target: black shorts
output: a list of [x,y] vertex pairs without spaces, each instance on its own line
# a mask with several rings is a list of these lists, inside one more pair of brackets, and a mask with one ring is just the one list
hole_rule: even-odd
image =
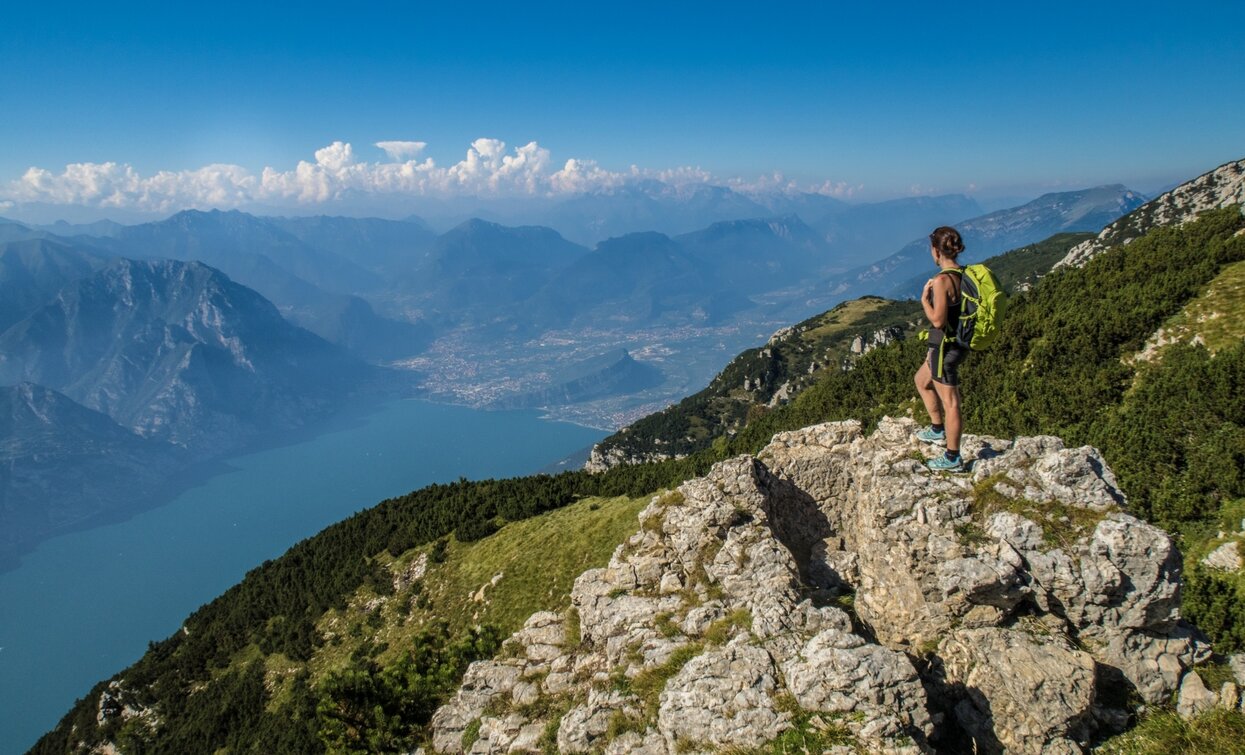
[[947,342],[942,348],[941,372],[939,368],[939,355],[940,349],[938,345],[931,346],[928,350],[927,361],[929,365],[932,379],[937,382],[951,386],[958,386],[960,382],[958,372],[959,366],[967,355],[968,349]]

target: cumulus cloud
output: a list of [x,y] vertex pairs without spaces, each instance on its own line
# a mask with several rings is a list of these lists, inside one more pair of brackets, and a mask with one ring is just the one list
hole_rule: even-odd
[[378,163],[360,160],[349,142],[337,141],[313,152],[313,161],[301,160],[292,170],[264,167],[258,175],[239,165],[215,164],[194,169],[142,175],[131,166],[114,162],[69,164],[60,173],[34,166],[12,183],[0,201],[83,205],[163,212],[189,208],[229,208],[255,204],[316,205],[349,196],[387,195],[412,196],[546,197],[613,190],[639,180],[658,180],[675,192],[690,186],[715,183],[743,191],[815,191],[849,197],[855,190],[843,183],[801,187],[776,173],[751,182],[738,179],[719,179],[697,166],[654,170],[632,166],[626,171],[609,171],[594,161],[574,158],[555,165],[549,151],[534,141],[510,149],[499,139],[481,138],[473,141],[461,160],[441,167],[431,158],[418,159],[427,145],[416,141],[385,141],[374,143],[389,159]]
[[420,154],[427,146],[427,142],[417,141],[401,141],[391,140],[377,142],[373,145],[384,151],[393,161],[400,161],[412,159]]

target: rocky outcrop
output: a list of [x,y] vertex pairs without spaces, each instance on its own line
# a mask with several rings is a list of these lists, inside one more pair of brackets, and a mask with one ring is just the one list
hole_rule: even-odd
[[1207,210],[1245,204],[1245,159],[1227,163],[1154,199],[1107,226],[1096,237],[1075,246],[1055,267],[1070,265],[1079,267],[1110,247],[1128,243],[1142,236],[1155,227],[1177,225],[1193,220],[1198,214]]
[[1128,691],[1149,702],[1167,700],[1210,649],[1179,616],[1180,556],[1166,533],[1127,514],[1124,497],[1096,449],[1065,447],[1057,438],[965,438],[963,448],[975,461],[971,475],[937,476],[925,470],[911,420],[885,420],[867,437],[856,422],[829,423],[779,435],[755,458],[744,456],[718,463],[709,474],[655,498],[640,515],[640,530],[617,548],[607,567],[587,571],[576,580],[568,612],[535,614],[507,643],[500,658],[471,665],[461,689],[432,719],[433,746],[443,752],[525,751],[544,741],[566,752],[702,752],[762,745],[819,716],[820,728],[867,751],[920,752],[974,748],[980,752],[1074,752],[1129,721]]
[[1209,568],[1221,571],[1233,572],[1240,570],[1242,563],[1237,541],[1233,540],[1221,544],[1202,559],[1202,563]]
[[592,448],[588,459],[585,463],[583,469],[588,472],[593,473],[605,472],[616,466],[640,464],[658,462],[673,458],[682,458],[682,455],[673,455],[656,452],[641,453],[637,454],[618,446],[604,447],[600,444],[596,444]]

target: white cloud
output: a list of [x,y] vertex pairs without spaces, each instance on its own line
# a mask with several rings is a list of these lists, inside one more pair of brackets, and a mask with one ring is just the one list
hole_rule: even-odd
[[412,159],[420,154],[427,146],[427,142],[417,141],[401,141],[392,140],[376,142],[374,145],[386,153],[395,162]]
[[510,149],[501,139],[481,138],[472,142],[461,161],[442,167],[431,158],[418,159],[427,144],[413,141],[385,141],[374,144],[390,158],[382,162],[360,161],[349,142],[336,141],[314,152],[314,162],[301,161],[290,171],[265,166],[258,175],[239,165],[215,164],[189,170],[159,172],[144,177],[131,166],[114,162],[69,164],[60,172],[32,166],[20,179],[10,182],[0,201],[82,205],[165,212],[188,208],[229,208],[255,204],[280,205],[325,203],[348,195],[463,196],[495,197],[554,196],[613,190],[628,183],[648,179],[659,180],[673,189],[715,183],[743,191],[813,191],[848,197],[859,187],[830,183],[803,188],[776,173],[756,180],[719,179],[697,166],[654,170],[632,166],[626,171],[610,171],[591,160],[572,158],[555,166],[550,151],[534,141]]

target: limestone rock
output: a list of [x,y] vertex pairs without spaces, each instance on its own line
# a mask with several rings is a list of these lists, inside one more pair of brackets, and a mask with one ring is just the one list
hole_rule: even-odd
[[1223,571],[1234,572],[1240,570],[1242,563],[1238,542],[1234,540],[1223,543],[1203,558],[1201,563],[1209,568]]
[[681,739],[717,746],[756,747],[776,737],[789,719],[789,715],[776,711],[773,696],[778,684],[773,661],[764,649],[742,642],[734,642],[724,647],[713,649],[691,660],[669,681],[661,694],[657,724],[659,730],[670,743]]
[[1182,718],[1189,719],[1214,708],[1218,702],[1218,697],[1215,692],[1209,690],[1196,672],[1190,672],[1185,675],[1180,687],[1176,710]]
[[[926,752],[966,731],[981,751],[1076,752],[1095,736],[1125,727],[1133,711],[1115,708],[1129,684],[1150,704],[1169,698],[1194,665],[1210,656],[1207,643],[1179,617],[1181,557],[1168,534],[1126,513],[1127,501],[1100,455],[1093,447],[1067,448],[1059,438],[1044,436],[1011,440],[965,435],[961,448],[974,462],[970,475],[933,475],[913,456],[922,452],[912,420],[884,419],[870,436],[855,422],[832,422],[778,434],[757,457],[743,456],[717,463],[708,473],[652,500],[638,516],[639,529],[616,549],[605,567],[587,570],[575,580],[570,597],[582,641],[569,646],[563,615],[538,612],[508,642],[505,657],[471,665],[457,694],[432,717],[432,742],[437,751],[458,752],[466,726],[481,721],[473,753],[524,749],[536,731],[556,724],[561,751],[673,753],[682,748],[761,747],[793,724],[781,697],[845,724],[863,751]],[[540,711],[567,711],[560,719],[539,719]],[[1234,690],[1219,690],[1210,696],[1227,700]]]
[[1102,662],[1119,669],[1147,704],[1158,704],[1166,701],[1177,688],[1186,670],[1210,657],[1210,647],[1189,625],[1181,624],[1167,633],[1157,634],[1141,631],[1112,634],[1107,644],[1096,649],[1096,657]]
[[815,634],[782,668],[789,689],[803,709],[851,715],[852,724],[865,740],[887,744],[887,749],[897,747],[897,741],[908,739],[923,743],[932,730],[925,692],[915,668],[904,655],[865,641],[854,634],[833,627]]
[[1043,753],[1054,745],[1074,752],[1080,749],[1072,746],[1086,743],[1091,730],[1091,708],[1094,697],[1095,663],[1089,654],[1019,630],[996,627],[958,630],[939,645],[947,686],[963,690],[963,698],[954,706],[955,717],[973,739],[978,751],[991,752]]
[[1245,653],[1239,653],[1229,656],[1228,660],[1229,666],[1238,685],[1245,687]]
[[393,580],[394,592],[401,592],[422,579],[427,571],[428,561],[428,553],[419,553],[405,568],[394,573]]
[[604,692],[594,689],[589,691],[587,701],[566,712],[558,728],[557,743],[559,752],[568,753],[584,753],[604,744],[611,719],[617,711],[623,715],[638,716],[639,712],[634,705],[628,705],[626,699],[618,692]]

